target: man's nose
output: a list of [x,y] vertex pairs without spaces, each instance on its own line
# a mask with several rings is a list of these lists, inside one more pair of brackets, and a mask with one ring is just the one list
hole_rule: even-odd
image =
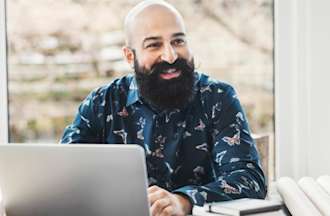
[[178,57],[176,50],[170,45],[166,46],[165,45],[161,58],[162,60],[168,62],[170,64],[174,63]]

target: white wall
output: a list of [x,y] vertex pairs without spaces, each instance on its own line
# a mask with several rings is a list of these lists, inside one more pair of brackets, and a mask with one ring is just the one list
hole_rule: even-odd
[[324,0],[309,0],[308,4],[307,17],[308,17],[307,24],[308,29],[306,45],[307,51],[307,70],[309,75],[310,91],[310,95],[309,99],[310,105],[310,136],[308,148],[308,172],[312,175],[318,175],[322,173],[330,174],[330,103],[330,12],[330,1]]
[[330,163],[326,162],[329,157],[330,151],[330,139],[327,138],[330,133],[330,59],[329,51],[330,49],[330,6],[330,1],[322,0],[289,0],[291,1],[277,0],[276,5],[275,55],[276,69],[275,73],[276,126],[277,162],[277,176],[290,176],[295,178],[299,178],[306,175],[316,177],[323,174],[330,174]]
[[5,2],[4,0],[0,0],[0,143],[7,143],[8,141],[8,125],[7,104],[7,86],[6,59],[5,55],[6,53],[5,30]]

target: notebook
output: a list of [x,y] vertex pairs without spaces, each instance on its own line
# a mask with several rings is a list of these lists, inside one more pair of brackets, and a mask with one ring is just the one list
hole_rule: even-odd
[[256,199],[242,198],[244,199],[239,199],[235,200],[220,202],[207,204],[205,207],[207,211],[220,214],[233,216],[237,216],[255,214],[257,213],[275,211],[281,209],[283,206],[282,202],[275,200],[268,200]]

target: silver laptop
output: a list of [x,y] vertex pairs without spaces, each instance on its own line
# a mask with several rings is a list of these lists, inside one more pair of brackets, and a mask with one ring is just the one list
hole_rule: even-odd
[[9,216],[71,216],[75,215],[84,216],[149,216],[149,207],[147,197],[147,179],[144,152],[142,148],[136,145],[97,145],[93,144],[85,145],[65,145],[55,144],[51,145],[39,144],[32,145],[26,144],[9,144],[0,146],[0,183],[7,214]]

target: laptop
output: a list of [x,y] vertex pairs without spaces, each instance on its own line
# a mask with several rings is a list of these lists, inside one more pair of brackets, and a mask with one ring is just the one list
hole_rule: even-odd
[[139,145],[116,145],[76,144],[72,145],[48,144],[8,144],[0,146],[0,186],[2,190],[3,200],[8,216],[70,216],[74,215],[85,216],[149,216],[149,206],[147,196],[147,179],[144,150]]

